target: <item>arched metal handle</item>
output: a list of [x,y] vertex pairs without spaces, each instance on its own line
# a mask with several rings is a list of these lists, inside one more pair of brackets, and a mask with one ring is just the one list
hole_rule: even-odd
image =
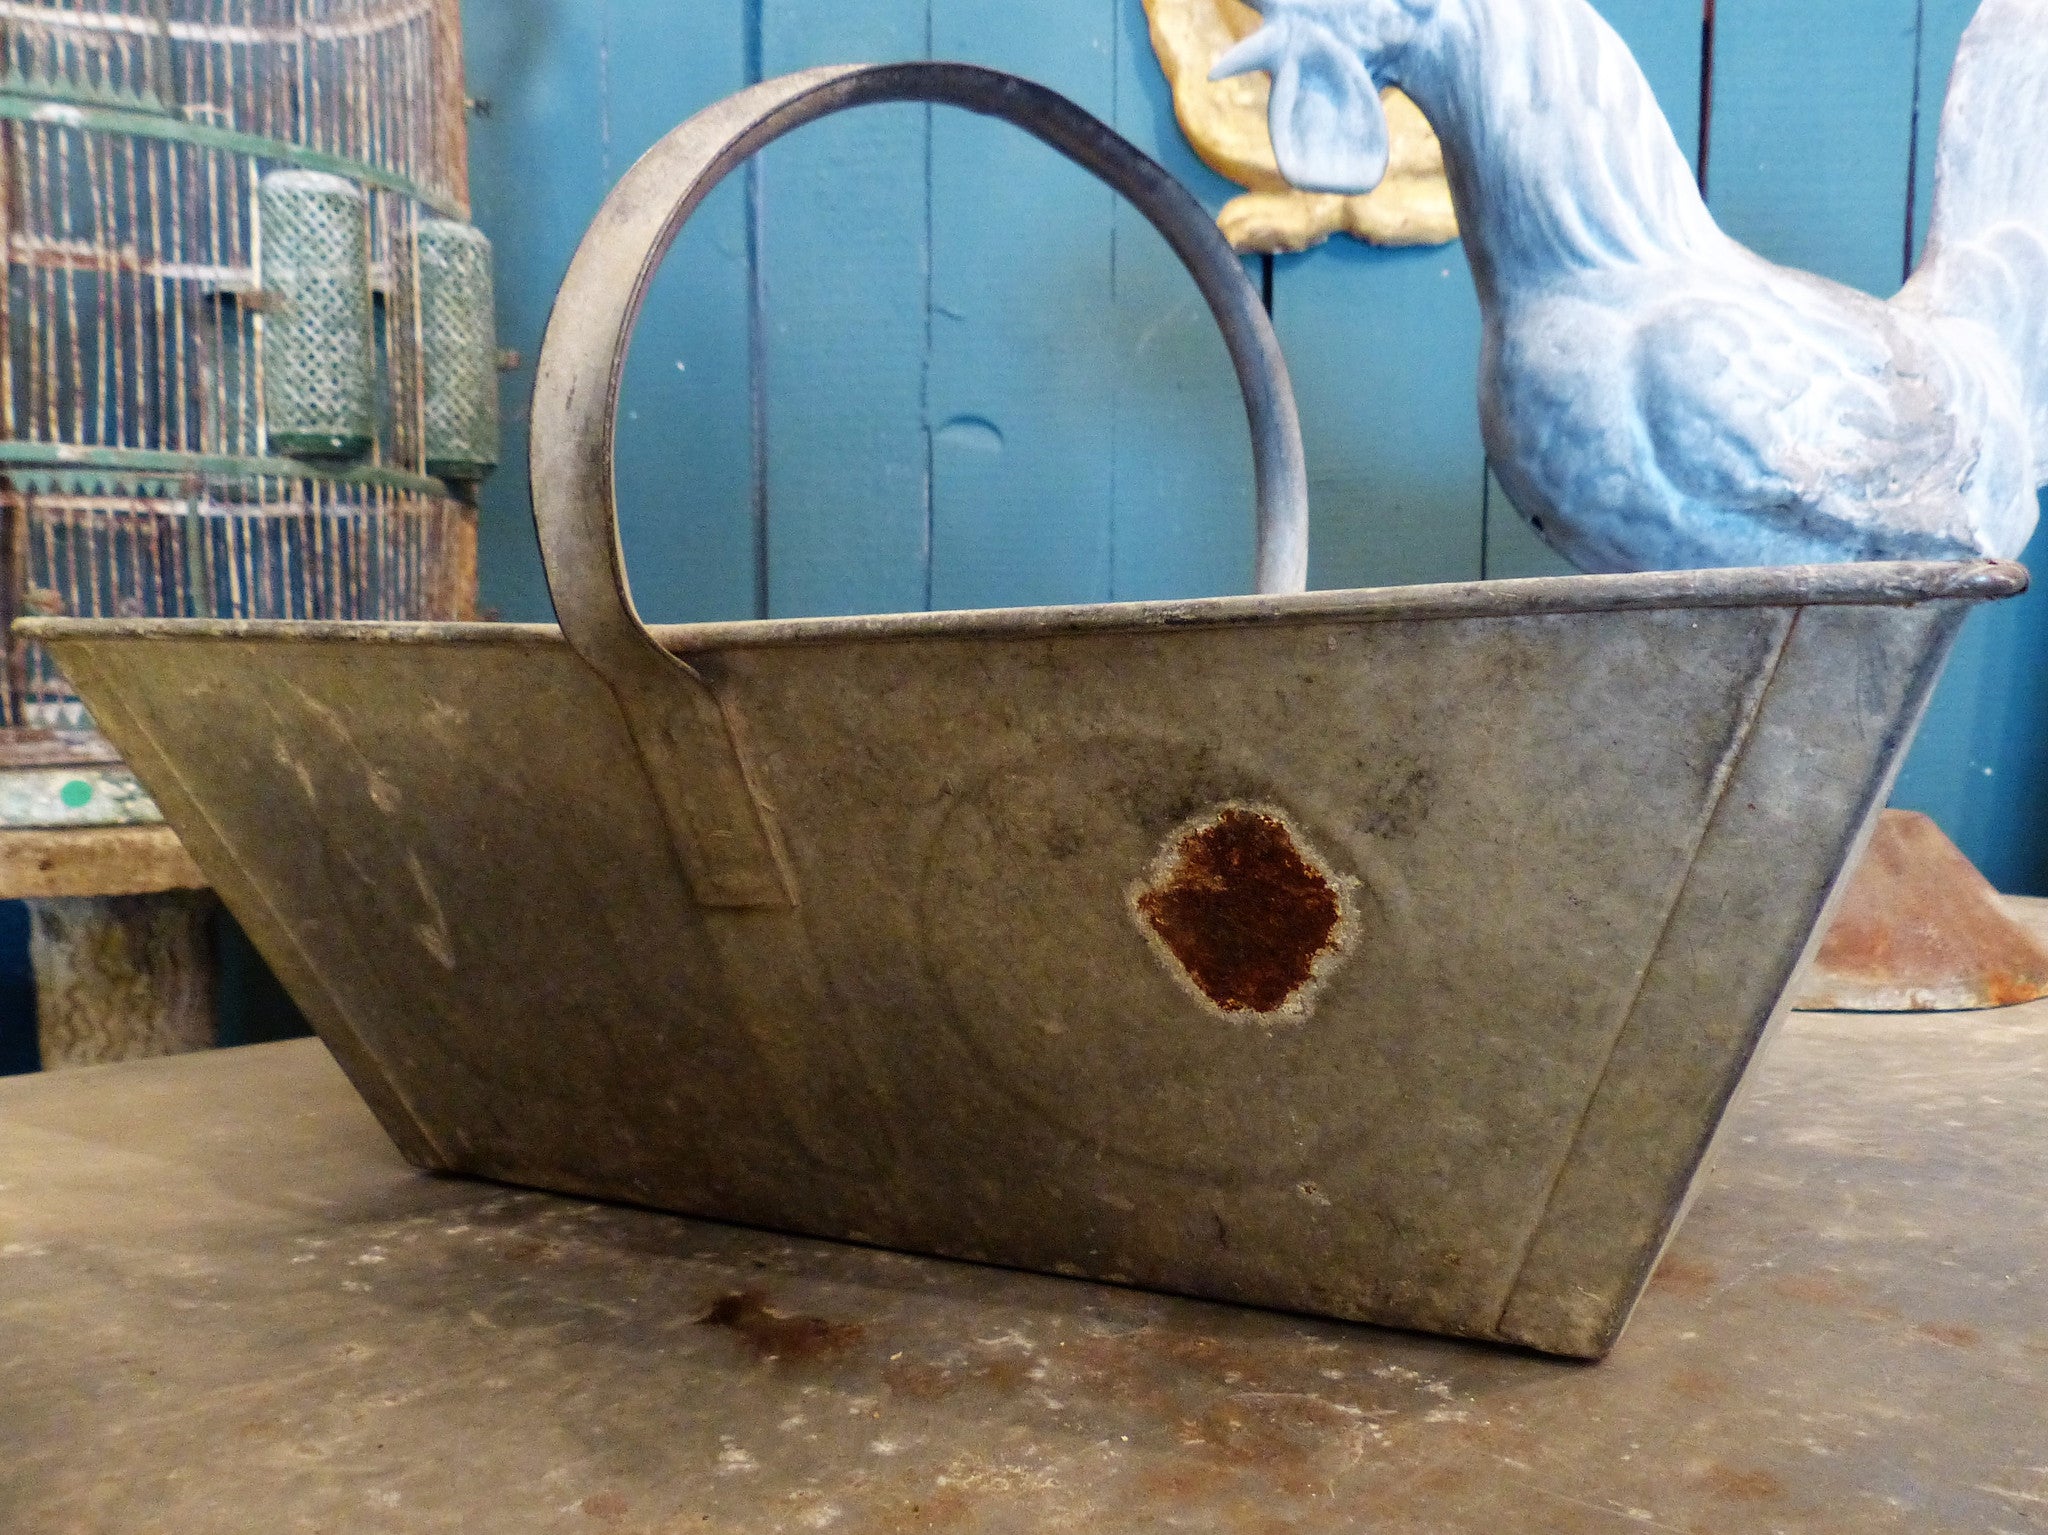
[[[783,905],[792,899],[770,827],[752,794],[715,696],[696,673],[653,641],[633,605],[616,519],[614,457],[617,402],[632,332],[652,278],[687,219],[726,175],[765,146],[806,123],[861,105],[891,101],[948,104],[1014,123],[1099,177],[1146,215],[1186,265],[1222,330],[1243,392],[1251,429],[1257,492],[1257,590],[1292,593],[1305,589],[1308,527],[1305,463],[1291,385],[1273,329],[1237,258],[1200,205],[1165,170],[1072,102],[1030,81],[966,64],[917,62],[821,68],[761,83],[700,112],[647,151],[612,191],[583,239],[559,290],[540,354],[532,409],[530,465],[534,511],[550,592],[566,639],[618,695],[700,901],[721,906]],[[675,762],[680,748],[701,774],[685,786],[655,765]],[[724,739],[723,768],[702,769],[712,735]]]

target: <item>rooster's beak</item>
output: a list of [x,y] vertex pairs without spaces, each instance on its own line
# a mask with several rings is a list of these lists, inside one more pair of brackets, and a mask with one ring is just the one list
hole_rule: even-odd
[[1269,22],[1227,51],[1215,64],[1208,76],[1212,82],[1255,71],[1274,72],[1285,55],[1286,31],[1281,25]]

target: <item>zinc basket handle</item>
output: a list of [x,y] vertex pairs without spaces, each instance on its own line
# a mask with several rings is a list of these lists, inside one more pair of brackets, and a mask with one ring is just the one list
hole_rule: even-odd
[[[1094,174],[1131,202],[1159,230],[1193,276],[1222,332],[1242,390],[1252,438],[1257,496],[1257,591],[1300,592],[1306,585],[1308,519],[1305,463],[1294,399],[1280,347],[1257,294],[1207,212],[1163,168],[1080,108],[1048,89],[997,71],[950,62],[824,67],[763,82],[698,113],[648,150],[609,194],[581,243],[555,300],[538,363],[531,422],[530,468],[534,513],[550,592],[567,643],[608,682],[622,706],[698,900],[712,906],[781,906],[795,899],[769,823],[752,791],[716,698],[698,675],[649,636],[632,600],[616,519],[614,449],[618,397],[631,336],[652,278],[687,219],[726,175],[768,144],[814,120],[862,105],[891,101],[947,104],[1014,123]],[[696,776],[685,785],[663,764],[689,761]]]

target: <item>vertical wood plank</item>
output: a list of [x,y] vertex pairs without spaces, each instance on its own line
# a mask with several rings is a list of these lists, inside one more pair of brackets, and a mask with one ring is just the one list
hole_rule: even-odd
[[[1109,597],[1115,403],[1121,369],[1113,320],[1114,193],[1012,125],[941,108],[932,118],[930,351],[925,412],[932,452],[931,606],[945,608],[1100,601]],[[1058,91],[1100,118],[1115,115],[1114,0],[1048,0],[1023,8],[1008,0],[946,0],[934,9],[932,53],[1017,73]]]
[[[649,621],[690,621],[754,616],[755,598],[749,260],[745,177],[737,172],[693,216],[652,287],[636,333],[621,396],[617,451],[621,529],[636,603]],[[747,84],[746,12],[735,0],[701,8],[681,49],[650,45],[674,29],[673,7],[664,0],[606,0],[606,188],[647,149],[684,119]]]
[[[1703,15],[1696,0],[1597,0],[1596,7],[1632,49],[1695,172],[1700,134],[1700,86]],[[1489,473],[1485,506],[1484,574],[1490,579],[1573,574],[1575,569],[1536,535],[1514,508],[1503,487]]]
[[1312,516],[1310,585],[1331,588],[1476,579],[1481,574],[1483,456],[1475,407],[1480,328],[1476,299],[1460,246],[1417,250],[1377,250],[1346,238],[1276,262],[1274,317],[1299,396],[1310,478]]
[[1911,140],[1918,0],[1808,0],[1793,8],[1777,0],[1718,0],[1710,203],[1725,230],[1768,258],[1887,296],[1899,286]]
[[[920,609],[927,603],[929,471],[924,413],[929,245],[929,110],[913,104],[863,108],[808,127],[764,152],[760,169],[759,279],[765,319],[762,337],[769,606],[775,616]],[[814,65],[927,56],[929,0],[877,0],[823,6],[806,0],[760,0],[762,72],[770,77]]]
[[[1255,549],[1254,485],[1246,417],[1225,347],[1205,304],[1179,261],[1142,216],[1120,201],[1114,212],[1114,293],[1118,380],[1113,458],[1114,506],[1111,595],[1119,600],[1237,594],[1252,590]],[[1154,55],[1142,0],[1117,0],[1116,128],[1169,170],[1214,213],[1241,190],[1207,168],[1187,142],[1174,116],[1170,87]],[[1252,281],[1262,280],[1262,261],[1246,262]]]
[[[1250,456],[1242,406],[1221,340],[1189,277],[1146,221],[1089,178],[1002,126],[940,112],[933,123],[933,311],[928,423],[933,435],[933,604],[941,607],[1236,592],[1250,587],[1253,524]],[[1173,122],[1169,90],[1151,51],[1141,0],[1060,0],[1025,11],[986,0],[947,0],[934,11],[934,53],[1027,74],[1114,124],[1219,207],[1236,190],[1203,168]]]
[[[711,8],[693,24],[687,49],[650,49],[646,41],[668,31],[673,20],[655,0],[582,0],[572,5],[470,0],[464,13],[470,94],[491,104],[470,126],[474,216],[496,244],[500,343],[520,354],[521,366],[506,378],[504,465],[483,492],[481,583],[485,604],[513,618],[551,618],[532,528],[525,469],[525,425],[535,361],[556,287],[601,198],[637,155],[683,118],[745,84],[744,7],[735,2]],[[753,555],[748,514],[751,492],[744,199],[736,186],[721,190],[691,224],[656,285],[640,327],[622,401],[618,456],[622,528],[637,601],[650,619],[738,616],[751,611]]]
[[513,620],[546,621],[553,619],[533,529],[526,471],[528,407],[535,360],[553,296],[574,249],[608,185],[604,171],[604,12],[599,0],[562,5],[548,0],[464,0],[467,93],[489,109],[472,115],[469,127],[473,218],[494,241],[500,346],[518,351],[521,366],[504,377],[503,467],[483,488],[480,519],[480,596],[483,606]]

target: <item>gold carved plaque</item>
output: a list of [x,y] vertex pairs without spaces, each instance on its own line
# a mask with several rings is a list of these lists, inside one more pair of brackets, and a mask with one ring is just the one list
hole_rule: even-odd
[[1339,232],[1386,246],[1440,245],[1456,239],[1458,233],[1438,139],[1419,109],[1397,89],[1382,92],[1392,142],[1388,174],[1380,187],[1364,197],[1298,192],[1281,178],[1267,127],[1269,79],[1258,72],[1212,83],[1208,72],[1225,51],[1260,26],[1261,16],[1239,0],[1145,0],[1155,50],[1171,86],[1177,119],[1196,152],[1213,170],[1249,190],[1223,208],[1217,222],[1239,252],[1299,252]]

